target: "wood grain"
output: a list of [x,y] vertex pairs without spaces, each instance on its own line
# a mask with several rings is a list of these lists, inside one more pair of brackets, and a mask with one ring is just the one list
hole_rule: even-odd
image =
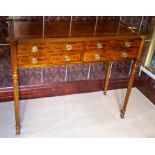
[[[140,59],[145,36],[141,35],[135,30],[120,22],[112,21],[114,22],[100,22],[96,24],[95,22],[73,22],[72,24],[69,22],[48,22],[42,25],[44,23],[36,22],[31,23],[29,22],[20,22],[18,21],[13,23],[12,27],[13,28],[9,27],[14,34],[11,33],[7,41],[11,42],[11,54],[13,74],[13,79],[14,99],[15,103],[16,125],[16,134],[20,134],[19,102],[18,74],[17,68],[27,68],[48,66],[57,65],[74,64],[78,64],[96,62],[101,62],[110,61],[109,66],[112,61],[117,61],[136,60],[136,62],[131,73],[127,91],[123,107],[121,111],[121,117],[123,118],[125,113],[128,101],[130,95],[131,89],[133,85],[138,65]],[[110,68],[108,67],[105,87],[105,91],[107,90],[109,81]],[[43,35],[42,26],[46,26],[44,34]],[[79,84],[75,86],[79,89]],[[71,91],[76,91],[72,87]]]
[[135,77],[137,72],[138,66],[142,52],[142,51],[144,44],[144,39],[142,39],[141,42],[138,53],[138,57],[134,65],[133,64],[133,68],[131,72],[129,81],[127,90],[124,102],[123,107],[121,111],[121,115],[120,113],[121,118],[125,118],[124,117],[128,103],[129,98],[133,84]]
[[14,92],[14,103],[15,111],[16,127],[16,134],[19,135],[20,133],[20,116],[19,112],[20,114],[19,107],[19,96],[18,81],[18,77],[17,62],[17,46],[16,42],[12,42],[11,47],[11,55],[12,71],[13,86]]
[[104,93],[105,96],[106,94],[108,89],[110,77],[111,69],[112,62],[109,62],[108,64],[106,76],[105,84],[103,93]]
[[[103,80],[82,80],[80,81],[61,82],[55,82],[51,84],[40,85],[26,86],[19,86],[20,100],[27,99],[32,99],[36,98],[49,97],[56,96],[73,94],[80,93],[85,93],[89,92],[102,91],[105,84],[105,81]],[[13,95],[13,88],[5,88],[0,91],[0,102],[12,101],[14,100]],[[125,80],[109,81],[109,85],[108,89],[111,90],[116,89],[127,88],[128,80],[129,79],[123,79]],[[136,80],[135,80],[136,82],[138,81]]]

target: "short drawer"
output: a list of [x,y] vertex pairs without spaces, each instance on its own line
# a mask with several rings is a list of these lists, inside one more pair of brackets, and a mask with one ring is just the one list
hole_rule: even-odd
[[52,43],[48,42],[37,42],[35,43],[30,43],[18,44],[18,45],[17,49],[18,47],[17,53],[19,56],[36,55],[36,54],[41,56],[42,55],[47,54],[45,53],[50,53],[62,51],[79,51],[79,52],[84,49],[83,48],[82,43],[78,42],[74,43],[67,43],[69,42],[63,43],[65,42],[61,43],[61,42],[56,43],[50,42]]
[[98,41],[94,41],[86,42],[85,45],[85,49],[88,50],[107,50],[108,48],[109,42],[111,41],[105,40],[106,41],[100,40]]
[[133,60],[137,58],[138,54],[139,53],[135,50],[134,52],[134,50],[132,51],[128,50],[130,51],[126,50],[122,51],[97,51],[91,50],[93,51],[86,51],[84,54],[83,58],[83,62],[95,62],[110,61],[126,60]]
[[121,50],[123,48],[127,50],[128,49],[134,49],[139,47],[140,45],[140,39],[127,39],[129,40],[125,39],[120,39],[122,40],[115,39],[117,40],[111,40],[108,47],[109,51],[110,49],[117,50]]
[[23,68],[28,67],[43,66],[58,65],[69,64],[80,63],[81,61],[81,53],[77,53],[71,52],[70,53],[66,52],[62,52],[62,53],[55,54],[48,56],[18,56],[18,66]]

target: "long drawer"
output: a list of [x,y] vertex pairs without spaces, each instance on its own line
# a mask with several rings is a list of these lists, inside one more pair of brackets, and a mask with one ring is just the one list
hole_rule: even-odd
[[37,42],[33,43],[29,42],[30,43],[18,44],[18,55],[32,55],[38,53],[43,55],[45,54],[49,54],[53,52],[66,51],[79,51],[83,49],[82,44],[80,42],[72,43],[69,42],[65,43],[60,42],[60,43],[58,42],[54,43],[46,42],[48,43],[44,42]]
[[54,53],[50,55],[39,56],[35,55],[37,56],[18,56],[18,66],[21,67],[28,67],[47,66],[54,65],[69,64],[80,63],[81,61],[82,53],[78,52],[79,53],[69,52],[59,52],[58,54]]

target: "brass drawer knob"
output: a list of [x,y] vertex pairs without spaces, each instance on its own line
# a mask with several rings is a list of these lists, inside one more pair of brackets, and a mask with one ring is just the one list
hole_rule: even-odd
[[37,64],[38,61],[37,58],[32,58],[32,64]]
[[65,56],[65,61],[68,62],[71,60],[70,56]]
[[122,56],[125,58],[128,57],[128,53],[127,52],[123,52]]
[[131,42],[125,42],[125,47],[129,48],[130,46],[131,48]]
[[127,27],[132,31],[130,32],[135,32],[136,28],[137,27]]
[[95,54],[95,58],[96,60],[100,60],[100,56],[101,58],[100,54]]
[[102,47],[102,43],[97,43],[97,49],[101,49]]
[[70,44],[66,44],[66,50],[71,50],[72,49],[72,45]]
[[38,52],[38,47],[37,46],[33,46],[32,49],[32,53],[34,53]]

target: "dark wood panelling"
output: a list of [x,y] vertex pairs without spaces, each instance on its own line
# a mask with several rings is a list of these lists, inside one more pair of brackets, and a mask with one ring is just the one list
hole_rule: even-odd
[[139,30],[142,20],[142,16],[122,16],[121,19],[121,21],[128,25],[135,27]]
[[[0,63],[0,71],[1,75],[0,76],[0,80],[1,84],[0,87],[4,87],[5,91],[5,87],[9,86],[10,88],[12,85],[11,73],[10,66],[10,47],[0,46],[0,58],[1,56]],[[47,84],[59,81],[64,81],[65,73],[65,69],[63,69],[59,72],[56,68],[54,69],[43,69],[44,72],[40,71],[43,76],[45,78],[41,80]],[[128,74],[127,70],[129,69],[129,63],[125,63],[121,64],[120,62],[116,62],[112,72],[113,72],[111,76],[112,79],[117,79],[119,80],[123,78],[126,78]],[[90,72],[90,79],[96,80],[105,78],[105,73],[104,68],[102,65],[98,64],[92,64]],[[7,16],[1,16],[0,19],[0,33],[1,31],[0,39],[0,43],[6,43],[5,40],[6,37],[8,32],[6,20]],[[122,17],[122,21],[132,26],[140,27],[141,17],[135,17],[129,16],[127,17]],[[149,34],[151,29],[151,17],[147,16],[143,18],[143,22],[141,26],[141,32],[145,34]],[[36,21],[42,21],[43,17],[41,15],[40,17],[36,16],[18,16],[18,20],[15,16],[15,20],[23,21],[27,21],[31,22]],[[69,16],[46,16],[44,19],[46,21],[70,21],[71,17]],[[74,18],[73,16],[73,21],[95,21],[97,17],[85,16],[86,17],[75,16]],[[99,16],[97,21],[114,20],[119,20],[120,17],[114,16]],[[21,78],[25,78],[25,79],[27,86],[25,87],[29,87],[30,83],[28,83],[32,80],[28,81],[26,77],[22,76]],[[149,86],[148,88],[149,88],[152,80],[151,81],[151,77],[150,80],[143,79]],[[144,61],[145,53],[145,47],[144,50],[142,59],[142,63]],[[35,70],[34,70],[29,74],[28,79],[31,77],[31,74],[34,75]],[[144,89],[145,85],[141,83],[142,85],[140,90]],[[148,47],[148,42],[147,42],[145,46],[146,47]],[[2,76],[4,77],[5,73],[5,77],[2,81]],[[82,67],[79,72],[84,69]],[[24,73],[28,73],[28,71],[24,71]],[[146,90],[144,94],[148,94]],[[46,71],[46,76],[42,73],[45,73]],[[153,91],[150,91],[150,95],[151,93]],[[54,72],[55,76],[52,73]],[[69,76],[73,77],[72,75]],[[51,78],[47,78],[50,77],[51,75]]]
[[43,16],[14,16],[14,20],[23,21],[43,21]]
[[[155,86],[154,88],[150,85],[150,81],[149,83],[144,79],[142,79],[141,76],[137,82],[136,87],[150,100],[154,105],[155,103]],[[152,79],[151,80],[152,82]]]
[[[73,94],[78,93],[84,93],[89,92],[100,91],[102,90],[104,85],[104,81],[100,80],[86,80],[88,81],[61,82],[56,82],[47,85],[27,86],[21,86],[20,89],[20,98],[23,99],[31,99],[45,97],[49,97],[56,96]],[[149,83],[147,83],[145,79],[140,78],[135,81],[135,86],[149,99],[155,104],[155,88],[151,87]],[[0,102],[11,101],[13,100],[13,89],[11,88],[2,88],[4,89],[0,89]],[[117,89],[126,88],[128,83],[128,80],[123,80],[119,81],[111,81],[109,87],[109,89]]]
[[44,19],[46,21],[70,21],[71,20],[71,16],[45,16]]
[[85,22],[92,21],[96,21],[96,16],[72,16],[72,21],[75,22],[73,21],[77,21],[80,22],[78,21],[82,22],[80,21]]
[[151,88],[155,89],[155,80],[153,79],[145,73],[142,71],[141,74],[140,78],[141,80],[146,82],[148,86],[149,85]]
[[8,26],[6,22],[6,20],[7,16],[1,16],[0,19],[0,44],[2,44],[6,43],[6,38],[8,35]]
[[148,16],[144,16],[143,18],[143,22],[142,23],[140,32],[143,34],[147,34],[149,39],[151,37],[152,25],[152,17]]
[[[14,32],[14,37],[17,38],[21,38],[25,37],[29,38],[30,37],[34,37],[36,38],[41,37],[42,39],[43,31],[43,22],[39,21],[35,21],[31,22],[27,21],[16,21],[12,22],[12,21],[8,23],[9,25],[9,29],[10,27],[9,31],[10,33]],[[10,34],[9,35],[10,37]],[[12,37],[12,34],[11,35]]]
[[44,35],[46,38],[51,37],[60,37],[64,36],[67,37],[69,36],[70,22],[57,22],[45,21],[44,27],[45,25],[44,31]]
[[[142,71],[138,81],[137,86],[138,89],[155,104],[155,80],[153,79],[143,72]],[[150,43],[151,35],[154,26],[153,22],[154,24],[155,17],[144,16],[142,25],[141,29],[141,33],[147,34],[148,37],[146,38],[149,40],[145,41],[145,45],[143,49],[142,56],[140,63],[140,65],[143,65],[145,61]]]
[[2,21],[6,21],[7,17],[8,16],[0,16],[0,23]]
[[120,16],[98,16],[98,21],[109,21],[113,20],[114,21],[119,21],[120,20]]
[[[35,98],[48,97],[64,95],[79,93],[83,93],[90,92],[99,91],[103,90],[104,82],[105,81],[99,80],[84,80],[82,81],[61,82],[55,82],[51,84],[44,85],[28,86],[24,86],[20,87],[20,99],[31,99]],[[0,89],[0,102],[9,101],[13,100],[13,89],[11,88],[3,88],[5,89]],[[120,81],[110,81],[109,89],[115,89],[126,88],[128,83],[128,80],[122,80]]]

